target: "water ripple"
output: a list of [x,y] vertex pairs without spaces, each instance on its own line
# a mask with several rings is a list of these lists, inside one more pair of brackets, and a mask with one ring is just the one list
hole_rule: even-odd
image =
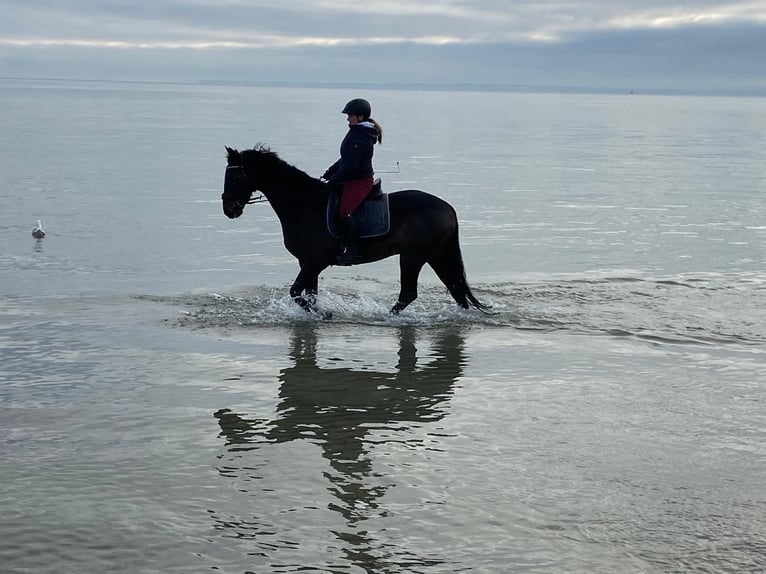
[[[751,347],[755,353],[766,341],[766,279],[759,275],[702,275],[697,274],[667,278],[651,278],[624,276],[487,284],[473,286],[477,296],[491,305],[494,314],[488,315],[460,309],[446,299],[440,288],[421,289],[421,297],[399,317],[389,315],[388,293],[395,292],[396,285],[367,279],[364,287],[350,289],[346,286],[329,285],[320,293],[319,305],[332,313],[334,322],[395,326],[405,324],[433,325],[457,324],[516,328],[522,330],[562,330],[585,334],[630,338],[657,344],[702,345],[727,345]],[[284,291],[269,287],[256,287],[239,293],[186,296],[164,300],[189,308],[178,321],[180,325],[196,327],[237,328],[268,325],[283,325],[298,321],[322,321],[321,317],[308,315],[294,305]]]

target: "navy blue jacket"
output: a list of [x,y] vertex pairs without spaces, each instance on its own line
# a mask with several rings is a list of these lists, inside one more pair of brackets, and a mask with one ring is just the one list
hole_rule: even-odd
[[372,123],[364,121],[350,127],[340,146],[340,159],[327,169],[323,176],[328,182],[331,187],[337,187],[349,180],[360,179],[372,176],[374,173],[372,163],[373,151],[378,135]]

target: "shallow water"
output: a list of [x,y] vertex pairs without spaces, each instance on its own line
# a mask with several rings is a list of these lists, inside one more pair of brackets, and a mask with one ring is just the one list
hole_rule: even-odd
[[[331,160],[344,127],[332,119],[294,125],[284,106],[306,105],[320,118],[346,95],[331,91],[5,82],[0,87],[13,112],[0,149],[12,161],[0,172],[0,295],[0,509],[0,570],[11,572],[759,572],[766,569],[764,378],[766,359],[763,169],[766,104],[761,100],[437,93],[423,118],[406,114],[415,92],[379,92],[373,100],[387,115],[387,143],[375,155],[379,170],[400,160],[403,172],[384,176],[391,190],[417,181],[457,206],[469,282],[493,314],[457,309],[431,272],[424,272],[419,299],[400,317],[387,314],[398,292],[396,260],[323,273],[318,304],[333,320],[304,314],[286,296],[296,270],[268,206],[250,206],[241,220],[227,221],[219,209],[225,144],[246,147],[254,136],[317,175]],[[50,233],[37,243],[29,232],[40,217]],[[476,106],[510,113],[476,117]]]
[[[442,306],[388,319],[376,304],[343,292],[325,298],[339,317],[328,322],[299,316],[283,299],[258,290],[234,295],[15,301],[13,313],[4,308],[4,349],[3,504],[7,518],[1,557],[17,571],[143,571],[296,571],[300,568],[325,572],[588,571],[757,571],[763,567],[763,345],[736,332],[704,332],[698,323],[670,332],[641,332],[651,317],[632,325],[624,318],[641,315],[624,303],[621,323],[612,313],[615,334],[536,315],[533,306],[484,317]],[[571,284],[549,289],[517,285],[515,291],[496,286],[481,295],[500,304],[559,291],[558,308],[575,307],[596,322],[601,303],[572,300]]]

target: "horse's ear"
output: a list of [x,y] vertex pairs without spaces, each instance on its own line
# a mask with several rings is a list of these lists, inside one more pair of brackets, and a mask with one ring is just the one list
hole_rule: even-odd
[[231,156],[233,154],[234,150],[228,146],[225,146],[225,149],[227,153],[227,156]]

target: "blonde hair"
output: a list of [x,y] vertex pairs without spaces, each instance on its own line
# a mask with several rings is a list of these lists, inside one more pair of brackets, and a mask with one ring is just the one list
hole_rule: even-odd
[[383,132],[382,126],[375,120],[371,117],[370,117],[366,120],[372,123],[378,135],[377,137],[377,141],[378,143],[382,144]]

